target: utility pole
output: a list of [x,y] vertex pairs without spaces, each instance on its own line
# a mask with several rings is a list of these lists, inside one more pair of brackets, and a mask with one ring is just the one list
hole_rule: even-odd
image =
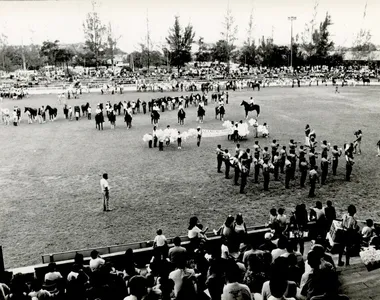
[[298,18],[294,16],[290,16],[289,18],[288,16],[288,20],[292,21],[291,22],[291,44],[290,42],[291,48],[291,52],[290,63],[290,67],[293,68],[293,21],[294,21]]

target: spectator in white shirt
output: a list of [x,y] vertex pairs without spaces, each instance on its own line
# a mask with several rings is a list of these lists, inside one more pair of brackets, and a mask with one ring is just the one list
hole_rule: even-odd
[[288,241],[285,236],[280,236],[279,240],[278,241],[278,248],[271,251],[273,261],[274,261],[279,257],[284,254],[288,253],[286,249],[287,247]]
[[109,190],[110,188],[108,182],[108,174],[104,172],[103,177],[100,181],[101,191],[103,195],[103,210],[106,211],[111,211],[111,209],[109,209]]
[[62,277],[61,273],[56,270],[56,263],[50,263],[48,267],[49,268],[49,272],[46,274],[45,275],[45,282],[49,282],[52,283],[56,281],[57,280],[62,279]]
[[243,300],[252,300],[251,292],[248,286],[244,284],[239,283],[240,275],[241,272],[237,264],[233,260],[229,260],[226,265],[226,279],[227,283],[223,289],[222,300],[236,300],[234,299]]
[[91,253],[90,266],[91,271],[95,271],[96,270],[101,266],[105,264],[105,260],[103,259],[99,256],[99,252],[95,250],[94,249]]
[[158,229],[156,233],[158,233],[157,234],[154,240],[153,246],[154,250],[158,252],[162,257],[164,259],[166,259],[168,252],[168,246],[166,237],[162,234],[162,230],[160,229]]

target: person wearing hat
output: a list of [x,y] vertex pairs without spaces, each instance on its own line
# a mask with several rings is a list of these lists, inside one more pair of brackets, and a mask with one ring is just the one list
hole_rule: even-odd
[[350,181],[350,177],[352,172],[352,167],[354,164],[353,150],[354,148],[352,143],[350,144],[346,144],[345,146],[345,150],[346,168],[346,181]]
[[324,157],[322,157],[321,160],[321,184],[324,185],[326,184],[327,174],[328,176],[328,170],[329,162],[328,158]]
[[101,266],[105,264],[105,260],[100,256],[98,251],[97,250],[93,250],[90,255],[91,257],[89,264],[91,271],[93,272],[100,268]]
[[72,120],[73,112],[73,110],[71,106],[69,106],[68,109],[68,113],[70,121]]
[[223,160],[223,157],[224,153],[221,147],[221,145],[217,145],[216,153],[217,155],[217,171],[218,173],[222,173],[221,168]]
[[357,154],[355,153],[361,154],[361,144],[362,136],[362,132],[363,131],[359,130],[354,133],[355,137],[356,135],[356,140],[354,142],[354,152],[352,153]]
[[225,164],[225,178],[227,179],[231,178],[229,176],[230,166],[231,166],[230,164],[230,160],[231,156],[229,152],[228,153],[228,149],[226,149],[225,148],[223,157]]
[[336,145],[334,145],[332,151],[332,167],[333,175],[336,175],[336,173],[338,165],[339,157],[340,157],[342,153],[342,149],[338,149],[338,146]]
[[198,126],[197,129],[197,146],[199,147],[201,142],[202,134],[202,130],[200,126]]
[[264,191],[268,191],[269,189],[270,172],[269,163],[269,159],[267,158],[265,158],[262,166],[263,170],[264,184]]
[[111,211],[109,208],[109,189],[108,178],[108,174],[106,173],[104,173],[102,179],[100,180],[101,190],[101,191],[103,195],[103,210],[106,211]]
[[315,190],[316,182],[319,182],[319,178],[317,170],[318,168],[317,166],[313,166],[309,172],[310,188],[308,197],[315,197]]

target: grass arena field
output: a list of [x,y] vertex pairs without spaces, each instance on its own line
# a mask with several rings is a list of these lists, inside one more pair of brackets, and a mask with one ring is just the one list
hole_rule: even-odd
[[[334,87],[268,88],[259,92],[245,91],[230,92],[230,99],[226,109],[225,120],[241,120],[244,116],[241,100],[254,96],[262,111],[258,123],[268,122],[271,139],[259,139],[262,147],[269,144],[274,137],[287,146],[290,138],[304,142],[304,128],[307,123],[316,131],[318,143],[324,139],[343,148],[344,142],[353,142],[356,129],[363,130],[362,155],[356,155],[351,182],[344,182],[345,165],[343,156],[340,161],[336,178],[329,174],[327,186],[317,187],[315,199],[307,199],[308,189],[299,189],[299,175],[288,191],[284,187],[284,177],[278,182],[270,181],[270,192],[263,192],[263,183],[254,184],[252,177],[248,177],[247,195],[239,195],[239,187],[233,185],[233,179],[228,180],[216,172],[216,159],[215,150],[217,143],[234,152],[235,145],[225,137],[203,138],[199,149],[194,138],[183,142],[182,151],[172,144],[159,153],[158,148],[150,149],[142,140],[143,134],[151,132],[150,115],[134,115],[131,131],[127,129],[122,117],[117,118],[115,131],[107,121],[103,131],[95,130],[95,119],[65,120],[56,95],[32,96],[23,100],[5,100],[0,106],[11,108],[15,105],[37,107],[44,105],[59,107],[58,118],[55,122],[28,125],[25,116],[19,127],[0,125],[1,154],[0,159],[0,237],[6,267],[17,267],[41,262],[40,254],[148,240],[154,239],[156,228],[162,228],[166,237],[186,234],[188,219],[196,214],[202,223],[212,229],[221,225],[227,215],[242,212],[248,227],[267,222],[270,207],[285,207],[288,215],[295,205],[303,202],[310,207],[317,200],[332,200],[339,214],[351,203],[357,205],[358,219],[380,219],[380,174],[379,170],[380,158],[376,157],[376,144],[379,139],[380,87],[365,87],[343,87],[337,95]],[[94,114],[96,103],[109,100],[113,103],[126,100],[147,100],[165,95],[181,95],[181,93],[131,93],[119,95],[84,94],[80,99],[66,100],[72,106],[90,102]],[[196,108],[189,107],[184,126],[177,125],[177,111],[161,112],[160,129],[169,125],[182,131],[196,127]],[[99,182],[102,172],[109,172],[111,212],[103,213]],[[202,129],[223,129],[222,122],[214,119],[214,104],[210,103],[206,108],[206,117]],[[241,142],[242,148],[252,148],[255,140],[251,133],[246,141]]]

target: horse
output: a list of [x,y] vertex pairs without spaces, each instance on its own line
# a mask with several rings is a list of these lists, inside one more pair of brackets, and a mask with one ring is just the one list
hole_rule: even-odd
[[180,125],[184,125],[184,120],[186,116],[186,114],[183,108],[181,108],[178,112],[178,122]]
[[151,123],[154,124],[158,124],[160,117],[160,115],[158,111],[157,110],[153,110],[151,114]]
[[215,118],[216,120],[218,115],[220,116],[220,120],[222,121],[224,120],[225,110],[224,106],[223,105],[215,107]]
[[117,104],[114,104],[114,111],[118,113],[119,116],[121,113],[121,109],[123,108],[123,104],[121,101]]
[[141,101],[140,99],[137,99],[136,104],[136,110],[139,114],[140,113],[140,109]]
[[368,78],[364,78],[364,76],[362,80],[363,82],[363,86],[367,85],[366,84],[367,82],[369,86],[370,84],[370,79]]
[[251,104],[243,100],[241,104],[241,106],[244,106],[245,112],[245,116],[246,120],[248,117],[248,113],[251,111],[256,111],[257,115],[257,117],[259,117],[260,111],[260,106],[255,104]]
[[52,108],[51,106],[47,105],[45,109],[46,112],[46,109],[49,113],[49,117],[50,121],[54,121],[57,117],[57,108]]
[[104,117],[102,112],[99,113],[95,115],[96,129],[103,130]]
[[256,82],[250,82],[250,88],[251,86],[254,92],[255,88],[259,89],[257,90],[260,91],[260,83],[255,81]]
[[115,111],[111,110],[108,115],[108,118],[111,125],[111,129],[114,129],[116,124],[116,116]]
[[203,94],[205,91],[209,92],[210,87],[210,83],[202,83],[201,86],[201,90]]
[[88,109],[90,105],[88,102],[84,105],[81,105],[82,114],[83,116],[86,115],[87,117],[88,113]]
[[200,123],[203,123],[203,121],[205,114],[205,109],[201,106],[203,105],[199,105],[197,111],[197,116]]
[[129,112],[127,110],[126,113],[124,117],[124,121],[126,122],[127,129],[130,129],[132,124],[132,119],[133,119],[131,114],[127,113]]
[[32,108],[28,107],[25,107],[24,109],[24,113],[27,113],[29,110],[29,118],[28,123],[33,123],[33,120],[36,120],[37,116],[37,109]]

